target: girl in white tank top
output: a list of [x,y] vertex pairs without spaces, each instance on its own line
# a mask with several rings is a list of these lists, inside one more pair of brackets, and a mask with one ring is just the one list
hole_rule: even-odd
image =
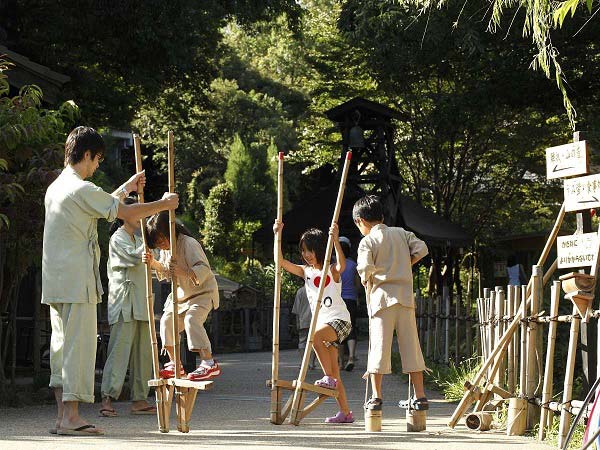
[[[350,315],[341,297],[341,275],[345,267],[345,257],[339,242],[339,230],[336,223],[329,231],[334,243],[337,263],[331,266],[325,279],[325,287],[312,344],[325,375],[314,383],[319,386],[338,390],[337,402],[341,410],[335,415],[324,420],[328,423],[349,423],[354,422],[352,411],[350,411],[338,364],[338,351],[337,346],[347,337],[351,330]],[[312,228],[303,233],[301,237],[299,247],[302,258],[306,264],[298,265],[287,260],[280,254],[281,265],[288,272],[303,278],[305,282],[306,290],[312,312],[314,312],[320,284],[326,249],[327,237],[321,230]],[[273,228],[275,233],[283,228],[283,223],[276,221]]]

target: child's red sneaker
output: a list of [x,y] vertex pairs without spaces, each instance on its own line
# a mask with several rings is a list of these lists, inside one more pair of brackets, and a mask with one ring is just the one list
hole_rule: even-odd
[[[174,377],[175,366],[174,362],[169,362],[165,364],[163,369],[159,371],[159,377],[165,379],[169,379]],[[180,372],[180,377],[185,377],[185,372],[183,368],[184,367],[181,367]]]
[[192,372],[188,375],[188,379],[192,381],[202,381],[217,377],[221,374],[221,370],[216,360],[215,360],[213,365],[211,366],[201,364],[197,369]]

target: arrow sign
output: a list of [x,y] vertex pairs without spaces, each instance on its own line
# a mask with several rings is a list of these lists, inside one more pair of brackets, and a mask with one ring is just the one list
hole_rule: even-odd
[[584,209],[600,207],[600,174],[589,175],[589,176],[567,179],[564,180],[564,188],[565,210],[567,211],[576,211]]
[[546,160],[547,178],[552,179],[582,175],[589,173],[589,156],[588,147],[586,141],[579,141],[573,143],[552,147],[546,149]]

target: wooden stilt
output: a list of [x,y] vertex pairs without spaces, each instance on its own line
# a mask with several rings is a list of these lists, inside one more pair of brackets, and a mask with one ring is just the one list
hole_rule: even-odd
[[[274,288],[273,313],[272,366],[271,379],[269,384],[271,389],[271,396],[270,419],[271,423],[279,425],[283,423],[287,415],[283,413],[282,407],[283,403],[283,392],[287,389],[292,389],[291,382],[279,383],[279,333],[280,311],[281,281],[281,230],[275,234],[274,245],[275,277]],[[279,152],[278,157],[278,167],[277,190],[278,194],[277,207],[277,220],[281,223],[283,216],[283,168],[284,156],[283,152]]]
[[[146,265],[146,303],[149,331],[152,348],[152,363],[154,379],[159,380],[159,357],[156,330],[154,312],[154,298],[152,286],[152,270],[148,262]],[[167,433],[169,429],[168,415],[166,415],[167,391],[164,384],[154,385],[158,425],[160,432]],[[137,174],[143,170],[142,161],[140,137],[135,134],[133,135],[136,167]],[[146,238],[144,218],[140,219],[140,227],[142,236],[144,251],[149,252]],[[139,188],[137,193],[138,195],[138,203],[144,203],[144,193],[143,188]]]
[[[551,414],[546,407],[546,405],[552,397],[553,373],[554,356],[557,327],[558,323],[555,321],[551,321],[549,326],[547,344],[546,361],[545,366],[540,421],[538,437],[540,441],[544,441],[547,422],[547,416]],[[555,281],[551,288],[551,301],[550,316],[555,318],[558,314],[561,281]]]
[[[322,388],[304,383],[311,354],[313,350],[313,340],[326,282],[321,282],[319,288],[309,330],[307,342],[299,374],[295,384],[295,390],[291,408],[289,422],[295,425],[299,425],[300,420],[305,416],[303,406],[306,391],[318,392],[323,395],[337,397],[337,391],[326,389],[320,392]],[[333,215],[331,226],[337,223],[341,209],[352,152],[348,150],[342,171],[335,209]],[[325,280],[328,274],[333,247],[333,239],[329,234],[321,275],[321,280]]]

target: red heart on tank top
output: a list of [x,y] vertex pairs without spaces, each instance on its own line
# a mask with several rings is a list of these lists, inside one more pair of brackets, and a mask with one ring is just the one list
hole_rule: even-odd
[[[322,277],[318,276],[314,278],[314,283],[316,287],[319,287],[320,285],[321,278]],[[327,287],[331,280],[329,276],[330,275],[327,275],[325,283],[325,287]]]

